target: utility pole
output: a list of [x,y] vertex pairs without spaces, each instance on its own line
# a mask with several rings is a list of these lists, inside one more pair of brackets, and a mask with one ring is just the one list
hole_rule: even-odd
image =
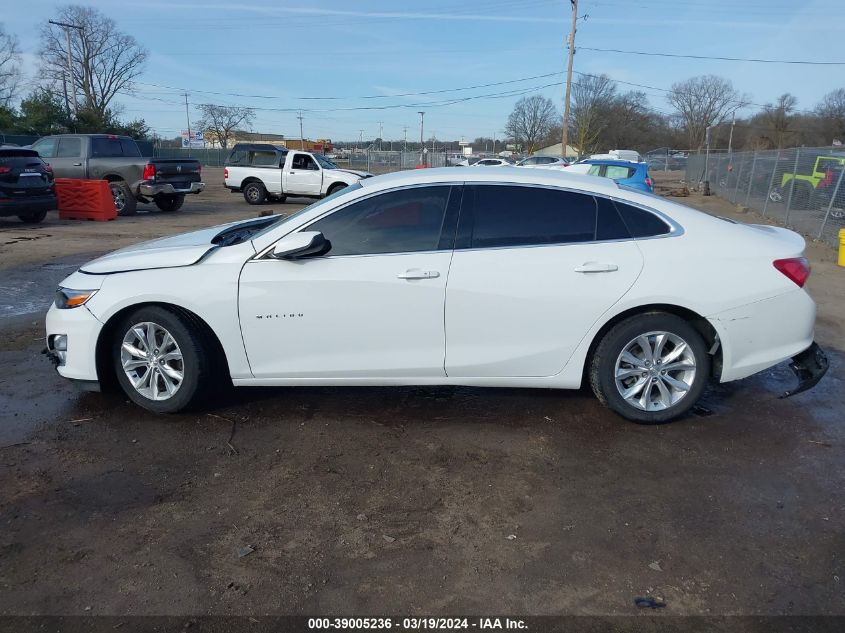
[[423,133],[424,125],[424,111],[419,111],[420,117],[420,154],[421,158],[420,163],[424,165],[425,164],[424,141]]
[[299,120],[300,130],[300,150],[304,151],[304,147],[303,124],[303,117],[301,111],[299,111],[297,118]]
[[187,90],[184,95],[185,99],[185,104],[187,127],[187,135],[188,149],[191,150],[191,130],[189,114],[188,95]]
[[732,119],[729,137],[728,149],[729,159],[732,157],[732,138],[734,130],[735,122],[735,114],[736,110],[734,110],[732,114]]
[[573,65],[575,50],[575,39],[577,20],[577,12],[578,0],[570,0],[572,13],[571,20],[571,28],[568,39],[568,59],[567,74],[564,104],[564,111],[562,123],[562,135],[561,158],[565,159],[568,143],[568,130],[570,107],[571,84],[572,80]]
[[363,146],[363,130],[359,130],[359,145]]
[[407,134],[408,126],[404,124],[403,128],[404,136],[403,147],[403,151],[407,151]]
[[[84,28],[81,26],[50,20],[48,20],[49,23],[58,26],[63,27],[65,31],[67,46],[67,76],[70,81],[74,114],[78,116],[78,104],[76,98],[76,82],[74,78],[73,71],[72,51],[71,44],[70,29],[76,29],[84,34]],[[66,107],[68,111],[68,116],[70,113],[70,101],[67,90],[67,82],[65,79],[65,91]]]
[[382,149],[382,145],[383,127],[383,122],[379,120],[379,151],[383,150]]
[[496,135],[496,131],[494,131],[492,139],[492,147],[491,151],[492,155],[496,155],[495,149]]

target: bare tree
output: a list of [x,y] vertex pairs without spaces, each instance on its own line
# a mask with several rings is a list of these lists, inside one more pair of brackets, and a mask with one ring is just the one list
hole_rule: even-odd
[[523,144],[524,150],[529,153],[533,152],[539,142],[546,138],[551,128],[557,121],[559,115],[551,99],[538,95],[533,95],[529,97],[523,97],[516,103],[505,127],[506,134],[515,141]]
[[612,80],[606,75],[584,75],[572,85],[572,102],[570,119],[572,135],[578,151],[582,155],[593,153],[596,148],[599,137],[609,120],[606,115],[614,101],[616,88]]
[[744,105],[747,100],[736,91],[729,80],[713,75],[702,75],[674,84],[667,98],[669,102],[675,109],[687,132],[690,148],[700,150],[704,143],[707,128],[723,121],[730,112]]
[[68,89],[75,99],[81,96],[83,108],[104,117],[110,103],[118,93],[130,93],[133,88],[133,80],[140,75],[148,53],[133,37],[119,31],[115,22],[94,8],[71,5],[61,9],[56,21],[74,25],[81,28],[70,28],[71,42],[71,76],[67,78],[68,56],[65,28],[45,22],[41,30],[41,61],[43,73],[56,84],[67,79]]
[[197,123],[197,128],[204,131],[218,142],[223,149],[227,148],[232,132],[241,127],[251,125],[256,112],[250,108],[209,104],[202,104],[198,106],[202,116],[201,120]]
[[8,107],[16,95],[21,77],[20,65],[21,61],[17,37],[10,33],[6,33],[2,23],[0,23],[0,107]]
[[797,98],[789,93],[785,93],[780,96],[775,104],[766,104],[763,114],[763,120],[768,124],[772,143],[777,149],[781,149],[785,146],[787,138],[789,135],[789,128],[791,121],[791,116],[797,104]]
[[845,88],[840,88],[829,93],[824,96],[821,103],[816,107],[816,112],[821,121],[823,128],[823,132],[829,136],[824,142],[829,143],[835,138],[845,143]]

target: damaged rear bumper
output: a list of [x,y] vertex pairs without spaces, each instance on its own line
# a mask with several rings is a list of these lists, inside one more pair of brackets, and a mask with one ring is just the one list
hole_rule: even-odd
[[829,362],[827,357],[823,350],[814,341],[811,346],[791,359],[790,366],[798,379],[798,385],[794,388],[783,393],[779,398],[786,398],[810,389],[816,385],[826,373],[829,367]]

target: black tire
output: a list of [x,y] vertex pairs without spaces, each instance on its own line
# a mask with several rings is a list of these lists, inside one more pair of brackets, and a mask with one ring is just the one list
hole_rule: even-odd
[[[154,413],[174,413],[194,407],[205,401],[221,382],[219,374],[215,373],[215,367],[221,364],[215,362],[215,347],[202,324],[186,313],[155,306],[147,306],[130,313],[118,323],[111,345],[112,349],[111,357],[115,373],[122,389],[133,402]],[[135,325],[141,323],[155,323],[171,335],[181,353],[181,369],[183,377],[173,395],[163,400],[155,400],[139,392],[133,385],[123,368],[121,355],[124,338]],[[159,345],[161,341],[156,341],[155,346]],[[136,371],[142,372],[143,366]]]
[[113,197],[118,216],[131,216],[136,214],[137,210],[137,200],[126,182],[122,181],[112,181],[109,184]]
[[25,223],[36,224],[42,222],[46,218],[47,212],[46,210],[39,211],[20,215],[18,217],[21,221]]
[[[678,418],[688,411],[700,397],[709,377],[711,360],[703,337],[685,320],[675,315],[661,312],[651,312],[632,316],[620,322],[605,334],[595,350],[590,363],[589,378],[592,389],[599,401],[624,418],[640,424],[658,424]],[[678,337],[686,343],[695,361],[695,374],[688,389],[670,406],[656,410],[645,410],[628,402],[617,388],[616,375],[617,362],[628,345],[633,343],[640,336],[656,332],[668,333]],[[647,370],[630,377],[632,386],[643,377],[645,384],[641,393],[648,403],[656,392],[660,394],[658,382],[665,385],[655,362],[653,375]],[[677,372],[673,377],[670,372],[669,378],[681,379]],[[670,342],[666,346],[674,348],[674,344]]]
[[251,182],[243,187],[243,195],[246,202],[252,205],[261,205],[267,200],[267,191],[261,182]]
[[347,187],[348,185],[344,183],[336,183],[331,186],[327,191],[327,196],[333,195],[334,193]]
[[154,200],[155,204],[161,211],[168,212],[174,212],[178,210],[183,206],[185,199],[185,195],[180,195],[165,195],[157,196]]

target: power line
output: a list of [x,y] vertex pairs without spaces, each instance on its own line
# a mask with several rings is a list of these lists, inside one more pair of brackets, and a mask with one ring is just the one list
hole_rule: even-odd
[[788,60],[767,59],[759,58],[744,58],[721,56],[709,56],[667,53],[613,49],[587,47],[581,46],[581,50],[649,56],[709,60],[732,61],[760,63],[781,64],[818,65],[826,65],[845,66],[845,62],[833,61]]

